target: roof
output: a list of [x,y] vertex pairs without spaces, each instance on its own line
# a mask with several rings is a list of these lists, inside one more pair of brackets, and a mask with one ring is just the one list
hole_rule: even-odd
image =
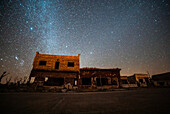
[[120,76],[120,79],[127,79],[129,77],[125,76]]
[[[45,57],[59,57],[57,56],[64,57],[76,57],[78,56],[68,55],[57,55],[45,54],[41,54],[38,52],[36,52],[36,56],[37,55]],[[80,54],[77,55],[80,56]]]
[[98,68],[92,67],[90,68],[88,67],[84,68],[80,68],[80,70],[89,71],[100,71],[100,70],[104,71],[117,70],[122,70],[119,68],[105,68],[107,69],[102,68]]
[[147,75],[149,74],[140,73],[136,73],[133,75]]
[[170,80],[170,72],[165,73],[160,74],[152,75],[152,79],[155,80]]

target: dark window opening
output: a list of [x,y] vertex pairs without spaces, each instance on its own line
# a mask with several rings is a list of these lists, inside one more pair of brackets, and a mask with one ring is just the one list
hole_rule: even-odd
[[139,79],[139,82],[143,83],[143,79]]
[[48,61],[39,61],[39,65],[46,65],[46,62]]
[[128,84],[127,80],[122,80],[122,84]]
[[98,78],[96,79],[97,83],[97,87],[98,86],[108,85],[108,79],[106,78]]
[[117,85],[117,81],[116,80],[112,80],[111,84],[112,82],[112,85]]
[[82,85],[91,85],[91,78],[82,78]]
[[165,84],[165,82],[158,82],[160,86],[164,86]]
[[136,82],[134,81],[129,81],[130,84],[136,84]]
[[149,79],[147,78],[145,78],[145,81],[148,86],[149,83]]
[[60,86],[64,85],[64,78],[51,78],[49,77],[47,81],[46,83],[45,81],[45,85],[52,86]]
[[129,83],[132,84],[136,84],[137,83],[135,78],[128,78]]
[[55,65],[55,69],[59,69],[59,62],[56,62]]
[[74,67],[74,62],[68,62],[68,67]]

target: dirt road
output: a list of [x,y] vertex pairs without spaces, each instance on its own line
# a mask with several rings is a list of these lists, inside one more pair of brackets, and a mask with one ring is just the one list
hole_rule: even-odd
[[93,113],[163,113],[170,112],[170,88],[139,88],[141,89],[131,90],[116,91],[108,92],[96,92],[74,93],[0,93],[0,109],[1,114],[4,113],[38,113]]

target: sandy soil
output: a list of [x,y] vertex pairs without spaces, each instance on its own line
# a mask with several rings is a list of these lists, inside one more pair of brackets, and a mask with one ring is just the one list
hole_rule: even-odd
[[0,109],[1,114],[6,113],[40,113],[76,113],[80,114],[81,113],[127,113],[149,113],[147,114],[156,113],[165,113],[170,112],[170,88],[137,88],[139,89],[131,90],[116,91],[108,92],[94,92],[72,93],[0,93]]

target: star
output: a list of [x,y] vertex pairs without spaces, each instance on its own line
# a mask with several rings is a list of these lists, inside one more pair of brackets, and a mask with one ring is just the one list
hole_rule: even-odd
[[33,30],[33,27],[30,27],[30,30]]
[[15,58],[16,60],[20,60],[19,59],[16,55]]

